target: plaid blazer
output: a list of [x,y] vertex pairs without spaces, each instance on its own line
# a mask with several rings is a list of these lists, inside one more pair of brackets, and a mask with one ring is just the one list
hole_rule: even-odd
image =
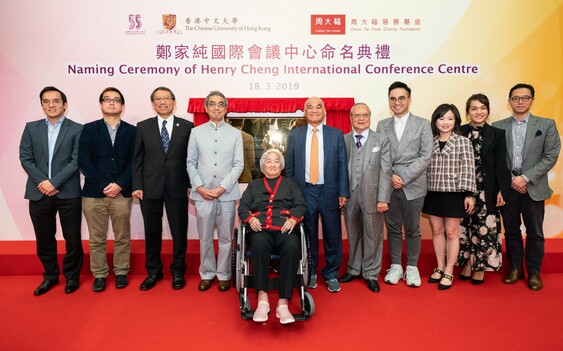
[[467,192],[476,193],[476,183],[474,153],[471,141],[467,138],[456,134],[452,134],[441,151],[440,149],[438,139],[434,136],[432,155],[430,164],[427,170],[428,182],[428,190],[440,192]]

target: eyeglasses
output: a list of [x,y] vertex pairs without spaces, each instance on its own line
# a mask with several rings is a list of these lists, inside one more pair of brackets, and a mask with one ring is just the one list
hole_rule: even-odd
[[171,97],[167,96],[168,97],[156,97],[152,100],[155,102],[159,103],[163,102],[168,103],[173,100]]
[[514,96],[509,99],[513,102],[516,103],[517,103],[521,101],[525,102],[529,102],[532,98],[531,96]]
[[369,118],[370,116],[369,114],[365,113],[361,114],[352,114],[352,117],[355,118]]
[[112,103],[117,104],[121,104],[122,102],[120,98],[113,98],[105,97],[102,99],[103,103],[109,104]]
[[217,102],[212,102],[208,103],[208,106],[212,108],[223,108],[225,107],[225,103],[223,102],[215,103]]
[[58,105],[62,103],[63,102],[59,99],[47,100],[49,99],[44,99],[40,102],[44,105],[50,105],[51,103],[55,105]]
[[397,98],[393,97],[389,98],[389,102],[392,104],[397,103],[402,103],[406,101],[407,97],[405,96],[401,96]]

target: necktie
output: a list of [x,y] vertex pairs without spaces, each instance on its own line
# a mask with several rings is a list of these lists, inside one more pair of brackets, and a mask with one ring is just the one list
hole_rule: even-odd
[[169,145],[169,136],[168,132],[166,128],[167,121],[165,119],[162,124],[161,134],[161,138],[165,154],[166,153],[167,153]]
[[319,171],[318,148],[318,138],[316,134],[318,128],[313,128],[313,133],[311,141],[311,148],[309,174],[309,179],[312,184],[316,184],[319,180]]
[[362,146],[361,140],[362,136],[362,135],[357,135],[355,136],[357,140],[356,145],[359,150]]

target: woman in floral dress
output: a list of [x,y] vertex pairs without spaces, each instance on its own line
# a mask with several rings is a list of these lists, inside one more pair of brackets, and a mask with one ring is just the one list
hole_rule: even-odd
[[491,126],[486,122],[490,111],[488,98],[482,94],[475,94],[468,99],[466,105],[466,113],[470,121],[468,124],[461,126],[462,134],[470,139],[474,147],[477,195],[474,212],[463,219],[460,226],[460,250],[457,265],[463,267],[460,277],[461,281],[471,279],[473,284],[483,284],[485,271],[497,271],[502,265],[502,244],[500,232],[500,218],[499,211],[510,188],[511,176],[506,161],[506,144],[504,131]]

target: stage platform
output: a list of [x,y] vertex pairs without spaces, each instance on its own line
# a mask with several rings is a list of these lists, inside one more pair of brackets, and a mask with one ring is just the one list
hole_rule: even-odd
[[[35,241],[0,241],[0,275],[41,275],[43,270],[42,266],[36,254]],[[541,273],[563,273],[563,239],[546,239],[545,254]],[[145,261],[144,248],[144,240],[133,240],[131,254],[131,274],[140,275],[146,274],[144,266]],[[419,265],[421,275],[429,275],[435,267],[435,258],[431,240],[423,240]],[[187,260],[187,275],[197,275],[199,264],[199,240],[188,240]],[[170,274],[168,267],[172,259],[172,242],[164,239],[162,253],[165,274]],[[88,241],[83,241],[85,256],[82,274],[90,274],[89,267],[89,248]],[[346,270],[348,255],[348,244],[346,239],[343,243],[343,258],[340,270],[342,275]],[[383,270],[388,269],[391,264],[386,241],[384,247]],[[58,241],[59,260],[61,263],[64,251],[64,241]],[[108,241],[108,252],[113,252],[113,241]],[[323,266],[324,256],[321,248],[320,257],[321,267]],[[502,273],[507,269],[507,264],[503,264]],[[505,253],[503,253],[503,262],[507,262]],[[111,268],[112,256],[108,258]]]

